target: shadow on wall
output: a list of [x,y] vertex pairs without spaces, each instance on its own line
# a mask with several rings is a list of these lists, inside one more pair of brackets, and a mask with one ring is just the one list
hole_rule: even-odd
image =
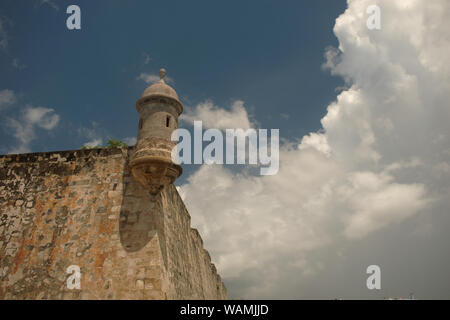
[[145,189],[142,185],[133,178],[127,165],[125,166],[123,180],[123,194],[119,222],[120,241],[125,251],[130,252],[136,252],[144,248],[156,235],[158,238],[165,265],[167,268],[167,258],[164,233],[164,209],[161,192],[156,195],[151,195],[149,191]]

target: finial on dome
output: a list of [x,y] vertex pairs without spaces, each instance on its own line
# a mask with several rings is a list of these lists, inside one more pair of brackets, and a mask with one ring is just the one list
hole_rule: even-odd
[[166,75],[166,70],[163,68],[161,68],[159,72],[160,80],[160,82],[164,82],[164,79]]

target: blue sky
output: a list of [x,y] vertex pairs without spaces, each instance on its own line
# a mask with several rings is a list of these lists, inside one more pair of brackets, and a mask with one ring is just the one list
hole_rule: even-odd
[[223,2],[197,1],[193,2],[179,1],[75,1],[81,8],[81,30],[67,30],[66,25],[66,8],[74,1],[5,1],[0,3],[0,15],[7,44],[0,52],[0,89],[13,90],[17,98],[14,106],[2,109],[1,152],[5,153],[14,149],[18,143],[4,122],[5,117],[18,117],[23,107],[29,105],[53,109],[60,117],[57,127],[50,131],[35,129],[36,138],[29,144],[29,151],[34,152],[80,148],[89,139],[79,131],[81,127],[92,130],[105,141],[108,137],[120,139],[137,135],[137,115],[135,102],[148,84],[136,78],[142,73],[157,74],[159,68],[165,67],[183,103],[188,107],[209,100],[227,109],[235,99],[243,100],[246,107],[263,128],[280,128],[280,136],[286,138],[298,137],[320,128],[320,119],[326,112],[326,107],[336,96],[335,88],[342,85],[342,80],[321,69],[325,47],[338,44],[332,32],[334,20],[345,8],[345,1],[288,1],[281,5],[273,1],[229,1]]

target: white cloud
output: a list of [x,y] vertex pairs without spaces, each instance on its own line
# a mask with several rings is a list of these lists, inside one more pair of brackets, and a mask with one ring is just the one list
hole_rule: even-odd
[[318,151],[319,151],[328,156],[331,154],[331,149],[328,143],[326,135],[321,133],[314,133],[314,132],[303,137],[298,147],[301,150],[309,148],[314,148]]
[[130,146],[132,146],[136,144],[137,140],[137,138],[135,137],[125,137],[127,138],[123,138],[123,141],[129,145]]
[[[327,114],[322,118],[322,131],[304,136],[299,144],[287,143],[280,148],[280,170],[276,176],[253,176],[244,172],[236,173],[224,167],[204,165],[187,180],[179,189],[192,216],[193,223],[200,231],[221,275],[240,289],[230,288],[245,298],[272,297],[273,292],[283,292],[283,285],[294,279],[301,282],[324,269],[322,263],[310,257],[333,243],[359,240],[419,215],[433,216],[433,207],[444,207],[448,211],[450,136],[448,121],[450,117],[450,68],[448,61],[450,50],[450,3],[445,0],[432,2],[414,1],[376,1],[382,9],[381,30],[371,31],[366,28],[366,9],[373,1],[348,0],[348,8],[336,21],[334,32],[339,41],[339,49],[327,49],[325,67],[346,80],[347,86],[328,107]],[[235,103],[229,111],[208,102],[197,106],[182,117],[184,121],[203,120],[205,127],[228,128],[254,126],[241,102]]]
[[51,114],[55,110],[41,107],[34,107],[28,106],[25,110],[24,114],[24,118],[27,123],[38,126],[42,128],[47,130],[51,130],[56,127],[59,121],[59,115],[55,114]]
[[21,70],[27,67],[25,66],[27,65],[25,65],[21,63],[20,62],[17,58],[14,58],[12,63],[13,67],[15,67],[17,69]]
[[[94,121],[90,121],[90,126],[82,126],[78,128],[78,134],[85,142],[81,145],[88,147],[99,147],[106,143],[111,139],[114,140],[105,128],[104,128],[98,123]],[[131,146],[135,145],[137,141],[137,137],[125,137],[121,139],[121,140]]]
[[102,145],[103,143],[103,139],[101,138],[95,138],[91,140],[86,142],[85,144],[84,142],[84,146],[92,148],[93,147],[98,147]]
[[143,54],[142,52],[142,55],[144,59],[144,65],[147,65],[151,60],[150,56],[148,56],[150,55],[144,52]]
[[95,147],[100,146],[103,144],[103,140],[104,130],[100,127],[98,123],[94,121],[91,122],[91,126],[90,128],[86,127],[82,127],[78,128],[78,133],[79,135],[88,140],[82,145],[84,146],[91,147]]
[[180,120],[192,125],[194,121],[202,121],[203,128],[215,128],[221,130],[225,129],[240,128],[245,130],[254,126],[255,122],[249,119],[249,115],[245,109],[243,101],[237,100],[231,106],[230,110],[226,110],[215,105],[210,101],[202,103],[191,109],[186,107],[184,113],[180,116]]
[[342,202],[348,205],[349,210],[352,214],[348,217],[344,233],[348,238],[360,238],[391,223],[399,222],[408,217],[415,214],[426,206],[430,201],[425,194],[425,186],[422,184],[403,184],[395,183],[393,176],[382,174],[376,174],[372,172],[356,172],[348,174],[348,184],[340,186],[336,191]]
[[[142,73],[137,77],[137,80],[142,80],[146,83],[148,84],[152,84],[159,81],[160,79],[159,75],[154,74]],[[168,83],[173,83],[173,79],[171,77],[165,76],[164,81]]]
[[8,153],[25,153],[31,151],[30,146],[31,141],[36,138],[36,127],[49,131],[56,127],[60,119],[59,115],[55,114],[53,109],[41,107],[34,107],[28,104],[22,111],[22,116],[20,120],[12,118],[7,118],[7,126],[11,128],[15,137],[19,142],[19,145],[11,149]]
[[55,2],[56,1],[50,0],[40,0],[39,5],[40,6],[44,5],[48,5],[49,6],[57,11],[59,10],[58,4],[57,6]]
[[0,91],[0,110],[5,107],[6,107],[15,103],[17,99],[16,98],[14,91],[7,89],[5,89]]

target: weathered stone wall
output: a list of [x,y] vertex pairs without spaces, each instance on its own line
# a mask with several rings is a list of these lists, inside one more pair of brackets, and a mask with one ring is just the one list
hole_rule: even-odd
[[[130,174],[127,165],[132,148],[126,149],[99,149],[0,156],[0,299],[226,299],[226,290],[196,230],[190,228],[190,217],[175,187],[171,184],[156,196],[151,196]],[[68,277],[67,268],[75,264],[81,268],[81,289],[68,289],[67,284]]]

